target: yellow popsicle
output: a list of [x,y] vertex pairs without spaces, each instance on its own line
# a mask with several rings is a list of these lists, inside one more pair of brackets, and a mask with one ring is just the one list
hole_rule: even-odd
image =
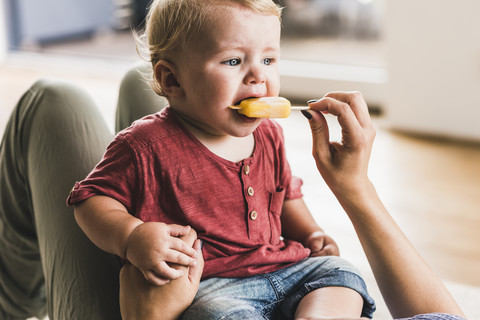
[[306,106],[304,107],[292,107],[290,101],[282,97],[262,97],[258,98],[251,98],[242,100],[239,105],[230,106],[231,109],[236,109],[241,114],[254,118],[286,118],[289,116],[292,109],[297,110],[305,110],[310,108]]

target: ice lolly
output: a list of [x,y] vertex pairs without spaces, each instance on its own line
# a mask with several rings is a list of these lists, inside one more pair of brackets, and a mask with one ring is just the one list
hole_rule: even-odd
[[257,118],[287,118],[290,114],[291,110],[305,110],[310,108],[307,106],[296,106],[292,107],[290,101],[282,97],[261,97],[259,98],[251,98],[242,100],[238,105],[230,106],[231,109],[236,109],[239,113],[244,115],[248,117]]

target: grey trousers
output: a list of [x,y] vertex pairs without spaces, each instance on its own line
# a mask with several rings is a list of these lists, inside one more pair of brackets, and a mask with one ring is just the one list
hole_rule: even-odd
[[[0,147],[0,319],[25,319],[32,316],[41,317],[48,315],[50,319],[120,319],[118,300],[118,278],[120,263],[118,257],[104,252],[91,243],[76,224],[72,208],[66,207],[66,198],[74,183],[85,178],[101,158],[107,145],[113,137],[92,99],[81,89],[65,82],[53,80],[39,80],[20,99],[9,120]],[[120,90],[116,119],[116,129],[120,130],[142,116],[159,111],[167,102],[153,93],[136,69],[132,69],[123,79]]]

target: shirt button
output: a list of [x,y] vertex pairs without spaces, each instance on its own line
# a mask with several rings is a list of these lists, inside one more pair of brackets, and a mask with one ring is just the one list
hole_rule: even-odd
[[254,210],[250,212],[250,219],[252,220],[256,220],[257,216],[257,212]]
[[254,194],[254,189],[251,187],[250,186],[247,190],[247,192],[249,196],[253,196]]
[[245,175],[248,175],[250,171],[250,167],[247,165],[244,166],[244,171]]

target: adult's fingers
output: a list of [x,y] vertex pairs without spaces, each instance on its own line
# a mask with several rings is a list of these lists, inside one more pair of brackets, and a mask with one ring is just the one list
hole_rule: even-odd
[[323,112],[327,112],[333,115],[337,116],[338,121],[343,131],[349,132],[351,131],[360,130],[361,128],[360,124],[356,116],[351,107],[348,103],[342,101],[331,97],[324,97],[316,102],[309,104],[310,108],[317,111]]
[[198,239],[194,242],[193,248],[197,251],[196,260],[197,264],[193,267],[189,267],[189,278],[192,283],[199,283],[203,272],[204,265],[204,261],[202,251],[202,240]]
[[359,122],[361,126],[365,128],[365,127],[370,125],[371,121],[368,110],[368,107],[361,93],[357,91],[349,92],[339,91],[334,92],[329,92],[324,96],[331,98],[341,101],[349,105]]
[[352,109],[348,103],[329,97],[325,97],[309,105],[311,109],[322,112],[327,112],[336,116],[339,124],[342,129],[342,143],[347,147],[356,147],[359,145],[364,143],[364,130]]

